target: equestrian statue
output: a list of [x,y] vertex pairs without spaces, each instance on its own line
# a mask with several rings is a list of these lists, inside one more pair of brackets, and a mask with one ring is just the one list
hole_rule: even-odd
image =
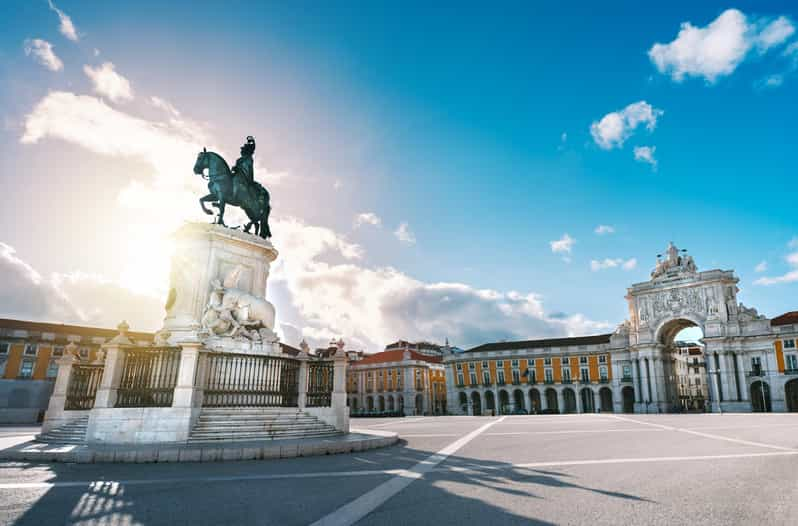
[[271,232],[267,221],[271,210],[269,192],[254,179],[253,155],[255,150],[255,139],[249,135],[241,149],[241,156],[236,162],[232,170],[222,157],[217,153],[209,152],[204,148],[198,155],[193,171],[208,181],[208,194],[199,199],[202,210],[211,216],[214,212],[206,207],[204,203],[210,203],[219,210],[214,223],[225,226],[224,217],[226,204],[242,207],[249,220],[243,230],[248,233],[253,226],[254,233],[263,238],[271,238]]

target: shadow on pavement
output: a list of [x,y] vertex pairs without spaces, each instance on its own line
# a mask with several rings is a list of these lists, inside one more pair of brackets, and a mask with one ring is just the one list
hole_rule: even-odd
[[[5,520],[20,525],[63,524],[254,524],[295,525],[308,524],[332,512],[394,476],[382,473],[365,475],[267,479],[257,477],[276,472],[289,473],[279,465],[290,460],[271,460],[224,463],[146,464],[110,465],[90,465],[7,463],[0,465],[0,473],[4,482],[13,482],[7,475],[14,470],[40,470],[48,483],[70,483],[65,486],[2,491],[4,496],[13,494],[11,501],[4,504]],[[653,502],[640,496],[594,488],[578,483],[572,475],[551,470],[520,468],[508,463],[480,460],[454,455],[382,505],[387,508],[404,494],[423,484],[424,502],[417,506],[435,506],[432,514],[418,514],[412,509],[390,509],[389,522],[400,524],[446,523],[446,510],[455,510],[469,517],[483,517],[492,524],[550,524],[531,516],[518,515],[478,497],[478,491],[487,488],[514,498],[544,499],[534,491],[534,487],[589,491],[611,498],[637,502]],[[432,452],[412,448],[402,442],[395,446],[380,450],[307,459],[297,464],[294,472],[332,472],[406,469],[427,458]],[[443,481],[474,487],[474,491],[449,491],[440,487]],[[382,508],[363,520],[371,523]],[[210,477],[229,477],[234,480],[206,480]]]

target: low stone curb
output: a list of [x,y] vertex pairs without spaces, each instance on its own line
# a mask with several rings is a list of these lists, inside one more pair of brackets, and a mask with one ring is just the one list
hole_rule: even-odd
[[352,429],[350,433],[333,437],[302,439],[282,439],[263,441],[230,441],[219,443],[210,442],[185,444],[113,445],[76,445],[50,444],[30,441],[0,450],[0,460],[11,461],[91,463],[156,463],[179,462],[203,462],[253,460],[315,456],[355,452],[385,447],[395,444],[398,440],[398,433],[377,430]]

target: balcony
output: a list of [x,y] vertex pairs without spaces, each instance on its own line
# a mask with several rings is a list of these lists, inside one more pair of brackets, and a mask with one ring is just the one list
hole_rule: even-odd
[[631,383],[633,380],[631,376],[623,376],[620,381],[623,383]]
[[798,375],[798,369],[794,368],[786,368],[784,372],[785,375]]
[[512,385],[516,385],[516,386],[521,384],[520,380],[513,379],[515,380],[512,381]]
[[545,381],[544,379],[544,384],[549,385],[553,385],[555,383],[553,379],[546,379]]
[[497,380],[496,384],[499,386],[503,386],[507,384],[506,383],[504,380]]
[[562,385],[563,384],[571,384],[573,383],[571,379],[565,379],[565,378],[561,380]]
[[488,380],[483,380],[482,385],[486,387],[489,387],[491,384],[492,383]]
[[610,383],[610,380],[607,378],[600,378],[599,381],[600,384],[606,384]]

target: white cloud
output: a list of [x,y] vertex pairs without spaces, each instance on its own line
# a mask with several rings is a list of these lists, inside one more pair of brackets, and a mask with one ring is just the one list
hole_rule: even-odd
[[133,99],[133,91],[129,81],[123,76],[116,72],[114,64],[110,62],[106,62],[95,68],[85,65],[83,69],[85,73],[93,83],[93,87],[95,92],[106,97],[114,102],[129,100]]
[[774,46],[782,44],[795,30],[791,21],[783,16],[771,21],[761,19],[751,22],[740,10],[728,9],[705,27],[697,27],[688,22],[683,22],[676,39],[667,44],[657,43],[649,50],[648,55],[660,73],[669,74],[674,81],[681,82],[686,76],[703,77],[708,83],[714,83],[719,77],[730,75],[744,60],[752,48],[756,47],[762,54]]
[[339,179],[337,179],[333,181],[333,189],[337,191],[338,190],[341,188],[342,188],[343,184],[341,180]]
[[644,124],[648,131],[653,131],[656,126],[658,118],[664,114],[663,110],[657,109],[643,100],[629,105],[621,110],[608,113],[598,121],[594,121],[591,125],[591,134],[597,145],[604,149],[611,149],[617,147],[622,147],[624,142],[632,135],[639,125]]
[[591,260],[590,267],[592,272],[613,268],[621,268],[627,272],[636,268],[637,262],[636,258],[631,258],[627,260],[620,258],[607,258],[603,260]]
[[764,272],[768,269],[768,265],[766,261],[763,260],[754,267],[755,272],[760,273]]
[[150,103],[155,107],[164,111],[168,114],[173,117],[180,118],[180,113],[172,104],[165,100],[159,97],[155,96],[150,96]]
[[51,0],[48,0],[50,9],[58,15],[60,22],[59,31],[68,39],[77,42],[79,38],[76,28],[70,17],[56,6]]
[[643,162],[650,164],[652,167],[656,168],[657,162],[654,156],[657,147],[651,146],[635,146],[633,152],[634,150],[634,158],[636,161]]
[[63,63],[58,56],[54,53],[52,44],[42,39],[27,39],[24,43],[24,51],[27,56],[31,56],[40,64],[51,71],[59,71],[63,69]]
[[[273,269],[269,285],[270,296],[277,306],[278,320],[286,336],[296,337],[297,326],[312,345],[326,344],[332,336],[343,337],[350,348],[381,349],[386,343],[400,338],[442,341],[445,337],[464,347],[497,340],[589,334],[610,329],[610,324],[587,319],[581,314],[547,313],[538,294],[478,289],[459,283],[424,283],[390,267],[369,268],[362,264],[364,249],[330,229],[277,215],[271,225],[280,254]],[[196,197],[205,187],[200,177],[174,177],[193,164],[199,150],[210,141],[200,127],[183,125],[189,120],[148,121],[116,109],[96,97],[54,91],[39,101],[24,121],[23,143],[29,144],[51,139],[63,140],[97,154],[141,161],[152,167],[152,177],[134,180],[116,197],[121,206],[132,208],[146,207],[131,237],[129,225],[125,225],[126,258],[131,262],[131,269],[123,269],[121,283],[155,282],[152,296],[163,290],[168,274],[168,257],[157,239],[170,233],[185,221],[199,218]],[[30,287],[13,295],[31,303],[45,303],[46,307],[15,310],[15,316],[37,319],[73,320],[112,326],[125,317],[134,328],[153,329],[160,327],[163,300],[147,307],[148,297],[126,296],[127,289],[101,279],[89,279],[83,273],[62,274],[55,279],[27,278],[27,282],[45,282],[46,290],[32,294]],[[29,267],[16,265],[17,272],[0,271],[16,283],[24,281],[19,276],[32,275]],[[25,304],[2,296],[0,305]],[[0,295],[9,293],[10,287],[0,287]],[[137,315],[157,320],[136,319]]]
[[398,240],[404,244],[408,245],[412,245],[416,243],[416,238],[414,234],[410,229],[408,223],[402,221],[394,233]]
[[615,233],[615,229],[613,226],[600,224],[596,227],[594,231],[597,235],[602,235],[611,234]]
[[113,328],[123,319],[127,320],[134,330],[153,330],[159,327],[163,317],[163,299],[156,296],[135,293],[126,288],[97,276],[82,273],[54,274],[48,277],[43,276],[30,265],[19,257],[11,246],[0,242],[0,272],[4,277],[4,286],[0,288],[0,316],[53,322],[83,324]]
[[[390,267],[367,268],[350,257],[352,251],[338,252],[338,246],[348,247],[350,243],[325,227],[310,226],[296,219],[276,222],[275,231],[279,230],[281,256],[277,260],[273,276],[276,286],[285,287],[289,293],[293,307],[301,314],[303,328],[302,335],[313,345],[325,344],[333,337],[343,337],[349,348],[381,349],[387,342],[399,339],[442,341],[446,337],[461,346],[471,346],[491,341],[593,333],[610,328],[608,324],[589,320],[581,315],[550,314],[545,310],[541,298],[534,293],[504,292],[487,289],[476,289],[463,283],[424,283]],[[336,264],[328,260],[342,257],[343,261]]]
[[784,16],[781,16],[776,19],[766,24],[760,33],[756,37],[756,43],[761,52],[765,52],[772,47],[780,45],[786,41],[791,36],[795,33],[795,28],[792,22]]
[[356,216],[354,222],[354,227],[358,228],[363,225],[366,224],[378,227],[381,226],[381,218],[376,214],[372,212],[364,212],[366,213],[361,213]]
[[[755,284],[768,286],[771,285],[786,283],[798,282],[798,252],[791,252],[784,258],[790,268],[785,274],[773,277],[764,276],[754,281]],[[786,244],[790,249],[794,249],[798,248],[798,237],[794,237]],[[768,269],[764,261],[756,266],[756,271],[760,272]],[[760,270],[760,266],[765,264],[765,267]]]
[[570,254],[571,254],[573,245],[575,244],[576,240],[570,237],[568,233],[564,233],[560,239],[549,242],[552,253],[563,255],[563,260],[570,264],[571,261]]

